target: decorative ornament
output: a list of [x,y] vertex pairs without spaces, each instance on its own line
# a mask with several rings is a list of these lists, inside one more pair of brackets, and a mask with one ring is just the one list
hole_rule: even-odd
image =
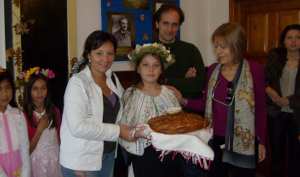
[[35,67],[31,68],[25,71],[21,72],[20,73],[17,77],[17,87],[19,87],[27,83],[32,75],[38,75],[40,74],[44,76],[49,79],[55,78],[55,74],[52,70],[48,69],[42,69],[39,67]]
[[147,33],[143,33],[143,39],[144,41],[148,41],[149,39],[149,37]]
[[13,27],[15,31],[15,33],[19,35],[27,34],[31,31],[30,30],[29,26],[35,23],[35,20],[31,19],[30,20],[24,21],[21,20],[20,23],[15,24]]
[[150,44],[136,45],[136,48],[130,53],[128,55],[129,61],[130,59],[133,63],[137,63],[140,60],[146,55],[148,54],[152,54],[157,56],[161,59],[164,64],[165,68],[174,63],[175,61],[175,60],[170,52],[163,44],[157,43],[151,43],[153,44],[148,43]]
[[145,16],[146,15],[142,14],[140,16],[140,21],[143,21],[141,22],[145,21]]

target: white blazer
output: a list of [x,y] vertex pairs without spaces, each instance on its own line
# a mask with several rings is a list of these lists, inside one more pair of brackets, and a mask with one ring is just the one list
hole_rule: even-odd
[[[102,166],[103,141],[117,141],[120,133],[120,129],[118,125],[106,123],[103,123],[103,97],[101,89],[93,80],[89,67],[85,67],[82,71],[75,75],[69,80],[64,97],[64,106],[63,115],[60,133],[61,140],[60,151],[60,163],[63,167],[75,170],[92,171],[100,170]],[[110,70],[106,72],[107,78],[106,82],[109,88],[120,97],[122,96],[124,90],[116,76]],[[115,84],[112,79],[114,76]],[[119,114],[122,110],[120,108]]]

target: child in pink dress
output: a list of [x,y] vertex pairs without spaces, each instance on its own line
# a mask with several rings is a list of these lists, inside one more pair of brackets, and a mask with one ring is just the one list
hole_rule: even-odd
[[32,177],[61,177],[61,173],[58,161],[59,149],[59,131],[61,115],[57,107],[51,102],[49,93],[48,92],[48,80],[54,77],[52,70],[42,70],[38,67],[35,67],[26,72],[25,71],[25,76],[24,101],[23,110],[26,116],[30,141],[31,164],[32,166]]
[[5,71],[1,70],[0,73],[0,176],[9,177],[30,177],[30,168],[29,147],[29,143],[28,139],[26,123],[24,115],[19,109],[11,107],[16,105],[14,101],[14,97],[15,89],[13,80],[9,73]]

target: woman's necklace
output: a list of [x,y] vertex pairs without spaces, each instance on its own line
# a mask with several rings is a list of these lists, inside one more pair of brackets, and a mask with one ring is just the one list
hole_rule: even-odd
[[39,120],[46,114],[46,110],[45,109],[40,113],[36,111],[33,111],[36,118]]

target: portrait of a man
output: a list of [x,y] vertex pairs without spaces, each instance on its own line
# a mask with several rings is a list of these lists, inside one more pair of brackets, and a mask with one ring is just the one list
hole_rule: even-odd
[[117,23],[114,23],[116,24],[112,27],[113,31],[114,29],[113,34],[117,40],[119,48],[120,47],[124,47],[131,46],[131,34],[129,22],[128,18],[124,16],[120,15],[118,16],[120,17],[116,18]]

